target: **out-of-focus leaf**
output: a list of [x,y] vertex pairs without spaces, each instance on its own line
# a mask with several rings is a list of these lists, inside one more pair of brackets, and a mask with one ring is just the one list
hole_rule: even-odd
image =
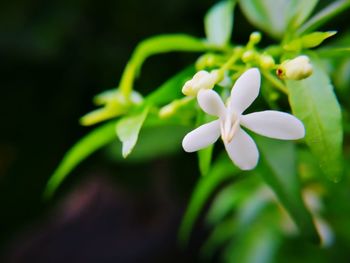
[[[265,198],[264,194],[258,186],[261,183],[258,177],[254,173],[250,176],[246,176],[239,181],[232,184],[220,192],[211,205],[207,218],[207,222],[214,227],[213,232],[203,246],[200,253],[206,258],[211,257],[215,250],[231,239],[235,237],[238,232],[243,232],[245,228],[249,227],[250,223],[255,220],[267,203],[267,201],[272,201]],[[234,217],[230,214],[234,212]],[[268,190],[265,186],[264,190]]]
[[277,228],[276,220],[278,215],[273,207],[266,207],[258,217],[237,237],[230,242],[230,245],[226,247],[224,254],[225,262],[255,263],[265,263],[272,262],[274,256],[281,242],[281,234]]
[[255,26],[269,34],[275,38],[281,38],[286,30],[291,9],[292,1],[286,0],[240,0],[239,4],[243,12],[249,21]]
[[209,260],[214,254],[217,249],[221,247],[227,242],[234,238],[235,231],[237,227],[236,225],[235,218],[231,217],[222,222],[218,222],[214,229],[208,238],[205,242],[201,249],[201,255],[204,259]]
[[171,101],[180,97],[183,96],[181,92],[183,86],[185,82],[191,78],[195,73],[195,71],[194,66],[189,66],[172,77],[165,82],[159,87],[154,91],[147,96],[145,100],[149,103],[151,104],[158,105],[163,105],[170,102]]
[[227,1],[222,1],[215,4],[208,12],[205,17],[204,22],[206,35],[209,42],[219,46],[224,46],[228,44],[232,33],[233,25],[233,13],[235,1],[231,0],[225,0]]
[[179,239],[182,245],[185,245],[188,241],[191,230],[198,215],[202,209],[205,203],[209,197],[218,186],[226,180],[234,178],[234,175],[240,172],[232,163],[229,159],[226,154],[220,158],[213,164],[209,173],[205,176],[200,178],[194,190],[192,195],[187,209],[181,224],[179,232]]
[[116,132],[118,137],[122,143],[122,154],[125,159],[129,154],[130,154],[134,147],[137,141],[139,133],[144,122],[147,116],[149,111],[149,107],[144,107],[141,111],[137,113],[130,116],[128,116],[124,117],[117,122],[116,128]]
[[237,204],[245,197],[247,193],[247,189],[243,188],[237,187],[239,183],[233,184],[219,192],[213,201],[209,211],[206,219],[209,224],[214,226],[224,219],[225,216],[236,207]]
[[335,95],[330,79],[326,72],[322,69],[317,59],[312,59],[312,63],[314,68],[314,72],[309,78],[299,81],[287,81],[287,86],[289,90],[289,100],[294,114],[304,123],[306,130],[306,141],[312,152],[317,158],[321,168],[326,175],[333,181],[339,181],[342,174],[342,142],[343,136],[340,106]]
[[274,140],[259,136],[256,139],[263,157],[262,168],[266,170],[261,173],[263,178],[276,194],[278,198],[294,220],[299,229],[301,234],[313,241],[318,240],[318,235],[310,214],[304,204],[302,199],[299,179],[296,170],[296,153],[294,145],[292,142]]
[[119,88],[122,93],[127,97],[129,96],[132,90],[133,82],[135,78],[139,73],[142,65],[145,60],[152,55],[176,51],[189,52],[201,52],[211,50],[218,50],[218,47],[196,38],[188,35],[182,34],[176,34],[172,35],[163,35],[152,37],[143,41],[139,43],[134,52],[123,73],[120,83]]
[[301,0],[294,0],[295,4],[294,3],[295,8],[294,15],[290,20],[289,22],[289,26],[293,29],[297,29],[311,14],[315,7],[319,1],[320,0],[307,0],[309,1]]
[[345,10],[350,7],[350,1],[348,0],[339,0],[332,3],[316,14],[312,17],[297,30],[297,33],[300,35],[304,34],[304,33],[313,31],[318,28],[337,15]]
[[109,143],[116,139],[115,129],[116,121],[111,121],[95,129],[78,141],[64,156],[62,160],[50,178],[46,186],[44,193],[44,198],[47,199],[51,197],[62,182],[66,177],[79,163],[85,159],[94,152]]

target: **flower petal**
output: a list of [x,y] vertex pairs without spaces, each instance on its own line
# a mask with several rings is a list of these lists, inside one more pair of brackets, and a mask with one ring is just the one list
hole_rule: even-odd
[[259,157],[259,153],[256,145],[252,138],[241,128],[239,128],[233,139],[230,143],[225,144],[225,148],[230,158],[240,169],[245,170],[250,170],[254,168],[257,164]]
[[305,130],[302,122],[298,119],[292,115],[284,112],[274,111],[269,110],[265,111],[257,112],[241,116],[241,125],[259,134],[267,137],[285,140],[291,140],[303,138],[305,135]]
[[245,72],[238,78],[233,87],[231,93],[230,103],[229,105],[230,109],[237,113],[237,114],[241,114],[244,110],[248,108],[257,97],[259,93],[260,85],[260,71],[256,68],[251,68]]
[[219,138],[220,134],[220,127],[219,120],[215,120],[215,121],[210,122],[200,126],[186,135],[182,141],[182,145],[185,151],[188,152],[192,152],[197,151],[206,147],[213,143]]
[[198,103],[202,110],[208,114],[220,117],[224,115],[226,111],[225,105],[220,97],[215,91],[211,90],[200,90],[197,97]]

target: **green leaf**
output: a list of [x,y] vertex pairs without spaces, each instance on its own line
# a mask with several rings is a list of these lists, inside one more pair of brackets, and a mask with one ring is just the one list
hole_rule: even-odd
[[198,215],[202,209],[205,203],[210,196],[217,187],[222,183],[227,180],[232,179],[234,175],[240,172],[232,163],[232,162],[225,154],[223,157],[219,158],[211,168],[210,172],[205,176],[200,178],[194,190],[190,199],[189,204],[182,221],[179,232],[179,239],[182,245],[185,245],[188,241],[191,230]]
[[64,156],[62,160],[50,178],[46,186],[44,193],[44,199],[52,198],[51,197],[62,182],[66,177],[81,161],[85,159],[95,151],[116,139],[115,130],[116,121],[111,121],[95,129],[78,141]]
[[154,91],[147,96],[145,100],[148,103],[156,105],[163,105],[172,101],[180,97],[184,97],[181,91],[183,86],[185,82],[191,78],[195,74],[195,70],[193,65],[191,65],[178,73],[169,79]]
[[124,117],[117,122],[116,128],[116,132],[118,137],[122,143],[122,154],[125,159],[131,152],[136,144],[140,130],[147,116],[149,111],[149,107],[144,107],[141,112]]
[[217,3],[211,8],[209,10],[204,19],[205,30],[208,41],[213,44],[220,46],[224,46],[228,44],[231,37],[233,26],[233,12],[235,3],[230,0],[222,1]]
[[289,24],[292,29],[296,29],[301,25],[302,25],[305,20],[310,16],[315,7],[319,1],[317,0],[306,0],[308,1],[302,0],[296,0],[294,5],[295,7],[294,16],[290,18]]
[[304,123],[306,130],[306,142],[315,156],[318,160],[321,168],[326,175],[333,181],[339,181],[342,174],[342,140],[343,136],[340,106],[335,95],[330,79],[326,72],[322,69],[319,63],[316,59],[311,59],[314,69],[314,73],[309,78],[299,81],[287,81],[287,86],[289,90],[289,100],[294,114]]
[[176,34],[172,35],[163,35],[152,37],[143,41],[139,43],[134,52],[130,60],[124,70],[120,83],[119,88],[125,97],[129,97],[132,90],[134,78],[139,74],[142,65],[147,58],[153,55],[158,54],[176,51],[187,52],[201,52],[211,50],[216,50],[221,49],[197,38],[188,35],[182,34]]
[[316,14],[302,26],[300,27],[298,31],[297,30],[298,35],[301,35],[307,32],[311,32],[318,28],[343,11],[350,7],[350,1],[348,0],[338,0],[329,5],[322,10]]
[[292,2],[288,0],[240,0],[239,4],[244,14],[251,23],[260,29],[271,35],[273,37],[278,39],[282,37],[287,27],[288,20],[290,16],[290,6]]
[[206,221],[211,225],[215,225],[224,219],[224,217],[228,215],[244,198],[244,197],[248,196],[251,191],[251,184],[244,183],[248,180],[241,180],[243,181],[232,184],[221,191],[218,194],[213,201],[207,216]]
[[338,32],[334,31],[329,31],[327,32],[315,32],[305,35],[300,38],[295,39],[288,43],[283,46],[284,49],[288,51],[298,51],[301,49],[313,48],[319,45],[326,39],[336,34]]
[[302,37],[302,44],[304,48],[311,48],[315,47],[319,45],[325,40],[330,37],[336,34],[338,32],[336,31],[330,31],[326,32],[314,32],[306,35]]
[[314,241],[318,240],[318,235],[310,214],[306,208],[302,199],[299,179],[296,170],[296,154],[294,144],[290,142],[275,140],[258,136],[256,140],[263,158],[263,161],[261,167],[263,171],[261,174],[266,183],[270,186],[292,218],[293,218],[300,231],[300,233],[309,239]]
[[206,259],[209,260],[214,254],[217,249],[221,247],[227,242],[233,238],[237,227],[236,226],[235,218],[229,217],[231,218],[229,218],[222,222],[218,222],[215,226],[212,232],[208,238],[205,242],[201,249],[201,256]]

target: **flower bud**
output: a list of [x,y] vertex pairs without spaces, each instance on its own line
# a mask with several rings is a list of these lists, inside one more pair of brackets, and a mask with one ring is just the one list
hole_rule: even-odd
[[177,109],[176,105],[173,103],[169,103],[171,104],[168,104],[161,108],[159,112],[159,117],[162,118],[162,119],[171,117],[176,111]]
[[270,69],[274,67],[275,66],[275,62],[272,56],[264,54],[259,57],[260,66],[264,69]]
[[242,56],[242,60],[244,63],[248,63],[253,61],[253,59],[254,61],[256,57],[256,53],[254,51],[250,50],[246,51],[245,51]]
[[215,61],[215,56],[212,54],[204,54],[206,55],[202,55],[196,62],[196,66],[195,64],[197,70],[202,70],[206,68],[211,67],[214,65]]
[[261,33],[259,32],[254,32],[250,34],[249,41],[251,43],[254,45],[259,43],[261,40]]
[[295,58],[291,60],[287,60],[282,63],[277,69],[276,72],[277,76],[281,79],[294,80],[300,80],[304,79],[308,77],[312,74],[313,70],[313,68],[308,57],[304,55]]
[[202,70],[194,74],[193,78],[185,83],[182,89],[182,93],[186,95],[187,96],[196,96],[199,90],[204,89],[212,89],[218,80],[219,75],[217,70],[215,70],[209,73],[209,72]]

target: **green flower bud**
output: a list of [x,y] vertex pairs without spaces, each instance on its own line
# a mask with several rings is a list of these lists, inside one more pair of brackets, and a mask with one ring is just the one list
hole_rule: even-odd
[[313,68],[308,57],[304,55],[295,58],[291,60],[287,60],[282,63],[277,69],[276,72],[277,76],[281,79],[294,80],[300,80],[304,79],[308,77],[312,74],[313,70]]
[[242,56],[242,58],[241,58],[244,63],[248,63],[254,60],[255,60],[256,56],[255,52],[251,50],[247,50],[249,51],[245,51]]
[[275,62],[272,56],[264,54],[259,57],[260,66],[264,69],[271,69],[275,66]]
[[252,33],[251,33],[249,38],[249,42],[254,45],[259,43],[260,42],[262,37],[260,32],[254,32]]
[[168,118],[172,116],[176,111],[177,110],[177,106],[176,103],[172,103],[168,104],[161,108],[159,112],[159,117],[162,119]]

